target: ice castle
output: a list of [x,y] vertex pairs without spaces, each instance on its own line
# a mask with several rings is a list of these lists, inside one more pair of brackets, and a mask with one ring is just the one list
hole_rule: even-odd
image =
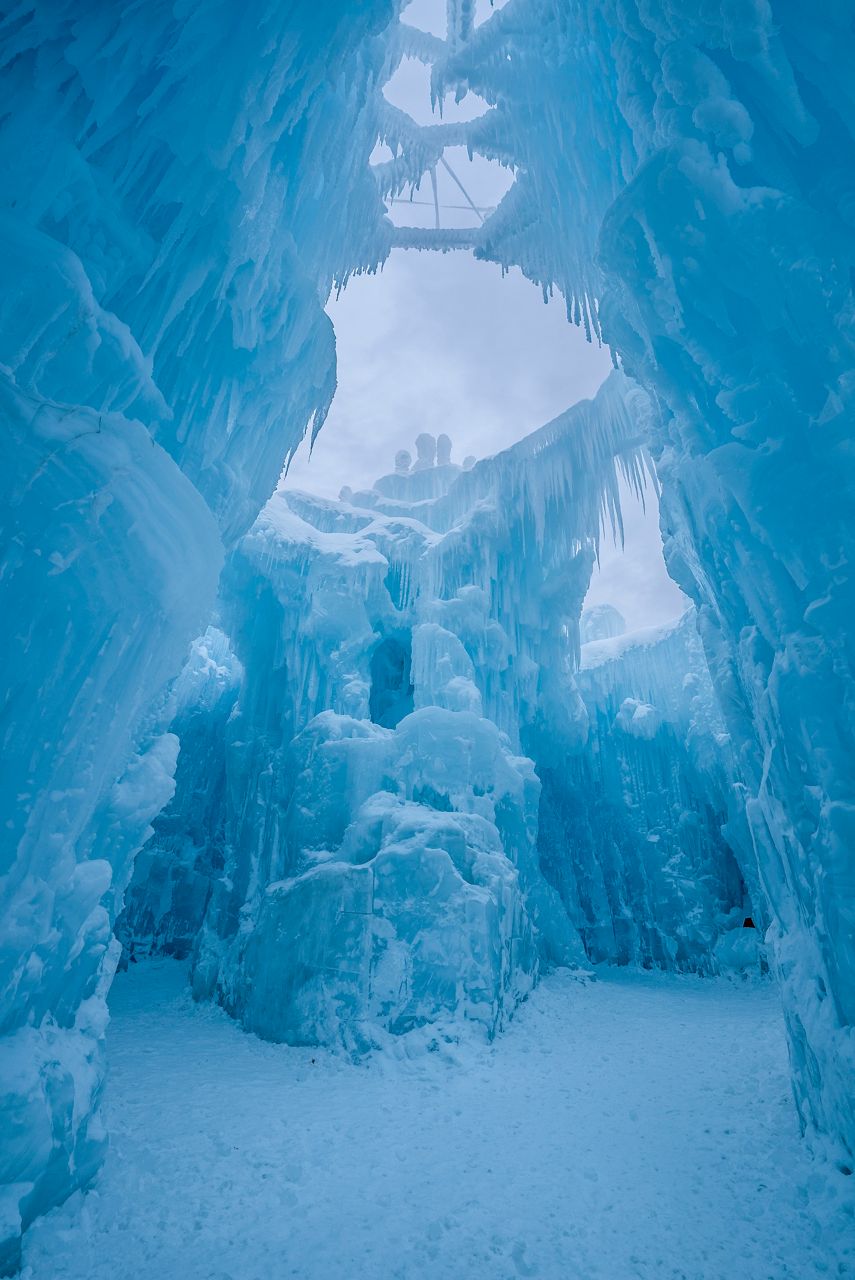
[[[17,0],[0,10],[0,293],[2,770],[0,1133],[5,1274],[19,1265],[21,1232],[97,1174],[109,1139],[101,1115],[108,992],[118,964],[157,953],[189,959],[192,990],[265,1039],[364,1053],[404,1035],[426,1045],[464,1023],[493,1038],[548,968],[627,964],[709,975],[771,972],[782,996],[800,1124],[849,1168],[855,1144],[855,727],[853,554],[855,355],[855,29],[849,4],[792,0],[512,0],[476,26],[472,0],[450,0],[444,39],[411,26],[398,0],[190,5],[164,0],[126,7],[81,0]],[[324,303],[356,273],[377,272],[392,251],[469,252],[565,298],[569,319],[612,350],[616,369],[600,391],[508,449],[457,463],[448,436],[423,433],[372,488],[325,500],[279,479],[304,434],[321,431],[336,387],[335,339]],[[621,527],[619,486],[659,488],[667,570],[693,603],[686,615],[654,630],[627,632],[617,607],[582,612],[601,536]],[[470,230],[393,226],[386,205],[434,173],[451,145],[498,162],[514,176],[506,197]],[[488,106],[474,121],[419,125],[381,95],[404,57],[428,63],[435,102],[476,92]]]

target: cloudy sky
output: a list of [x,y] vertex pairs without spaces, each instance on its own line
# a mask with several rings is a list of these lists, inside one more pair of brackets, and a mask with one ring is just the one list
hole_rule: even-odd
[[[561,297],[544,304],[541,293],[515,270],[503,278],[498,267],[476,261],[467,251],[447,254],[394,251],[381,273],[353,278],[339,299],[332,298],[327,308],[337,334],[338,392],[310,459],[306,441],[293,461],[286,484],[334,497],[342,486],[363,487],[392,468],[395,451],[412,445],[419,432],[447,433],[454,443],[454,459],[493,454],[528,434],[578,400],[593,395],[612,365],[606,351],[586,342],[583,332],[568,322]],[[634,629],[679,614],[686,601],[665,573],[653,494],[646,515],[631,497],[623,504],[627,532],[625,552],[605,542],[588,601],[615,603]],[[447,158],[475,204],[486,208],[499,201],[510,180],[508,174],[482,161],[471,165],[454,149]],[[427,70],[407,61],[385,91],[389,99],[426,123],[430,118]],[[449,173],[438,171],[442,225],[470,226],[475,217]],[[392,207],[395,222],[432,226],[435,214],[429,181],[414,198],[425,203]],[[443,0],[416,0],[407,17],[441,33]],[[460,115],[478,114],[484,105],[467,100],[456,109]]]

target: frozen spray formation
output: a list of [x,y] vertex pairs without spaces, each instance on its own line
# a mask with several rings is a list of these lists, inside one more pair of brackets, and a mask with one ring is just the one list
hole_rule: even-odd
[[[119,954],[112,932],[141,845],[162,896],[139,863],[124,934],[195,955],[193,980],[266,1034],[327,1036],[333,1026],[399,1028],[460,1009],[495,1028],[550,955],[605,957],[699,968],[748,961],[731,937],[748,886],[783,992],[801,1119],[851,1149],[855,946],[853,911],[852,417],[855,124],[852,12],[831,0],[698,7],[696,0],[513,0],[476,30],[472,4],[451,2],[447,41],[407,28],[393,3],[241,7],[228,0],[194,9],[160,0],[142,9],[24,0],[0,14],[0,395],[2,435],[2,1055],[4,1267],[15,1267],[20,1229],[95,1173],[106,1141],[98,1116],[107,989]],[[554,424],[496,463],[459,471],[429,439],[373,492],[337,506],[279,492],[253,525],[304,430],[321,425],[334,389],[334,341],[322,302],[352,271],[376,269],[394,245],[474,251],[565,295],[571,317],[605,338],[642,391],[609,391],[561,467],[552,466],[567,440]],[[692,598],[724,724],[719,726],[689,624],[574,675],[578,617],[603,504],[615,520],[614,458],[636,429],[657,462],[669,572]],[[392,229],[382,199],[405,192],[457,144],[513,168],[516,180],[497,210],[472,231]],[[405,53],[432,64],[434,92],[476,90],[490,106],[477,121],[420,127],[379,93]],[[410,854],[461,924],[446,984],[406,915],[395,871]],[[361,957],[332,1003],[309,937],[298,974],[265,968],[307,903],[334,955]],[[354,785],[305,829],[299,779],[313,771]],[[669,691],[652,651],[684,657],[696,684]],[[439,771],[453,722],[471,747],[447,787]],[[575,835],[560,867],[543,842],[557,829]],[[220,635],[210,630],[225,547]],[[606,829],[590,819],[593,794],[609,802]],[[279,985],[261,1010],[252,1003],[255,982]],[[348,537],[351,548],[335,573],[331,538]],[[345,900],[354,919],[339,937],[334,917]],[[370,169],[379,138],[394,158]],[[658,806],[642,801],[663,769]],[[368,874],[384,887],[366,910]]]

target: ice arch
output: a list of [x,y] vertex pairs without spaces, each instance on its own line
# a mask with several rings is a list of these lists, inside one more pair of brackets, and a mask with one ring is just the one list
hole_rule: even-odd
[[[0,304],[4,538],[2,617],[27,620],[4,630],[3,1027],[8,1132],[5,1265],[14,1266],[19,1229],[93,1174],[105,1147],[97,1116],[106,992],[118,953],[111,931],[137,851],[173,790],[177,751],[165,689],[210,617],[222,555],[251,524],[306,423],[321,424],[334,384],[333,338],[319,301],[336,281],[381,263],[391,244],[473,250],[565,294],[572,317],[605,336],[663,411],[649,431],[664,489],[663,517],[671,572],[698,604],[704,643],[727,711],[785,999],[797,1098],[804,1121],[853,1146],[852,691],[852,311],[853,33],[846,7],[781,0],[698,15],[696,3],[516,0],[474,32],[470,4],[452,4],[449,40],[441,42],[398,24],[393,4],[268,7],[253,22],[230,0],[191,11],[164,2],[146,7],[145,21],[98,5],[25,1],[0,24],[0,152],[5,289]],[[446,145],[467,145],[516,169],[518,178],[500,207],[472,232],[391,230],[381,202],[437,165]],[[491,107],[479,121],[421,129],[379,100],[378,89],[406,51],[433,63],[435,85],[476,89]],[[394,157],[372,175],[367,161],[379,136]],[[201,94],[203,68],[216,72],[216,92]]]

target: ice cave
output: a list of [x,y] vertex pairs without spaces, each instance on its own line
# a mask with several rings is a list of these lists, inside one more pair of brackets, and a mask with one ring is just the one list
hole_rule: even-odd
[[251,6],[228,0],[5,0],[0,7],[0,616],[2,620],[0,948],[0,1274],[31,1280],[513,1280],[779,1280],[855,1274],[855,85],[855,8],[850,0],[269,0]]

